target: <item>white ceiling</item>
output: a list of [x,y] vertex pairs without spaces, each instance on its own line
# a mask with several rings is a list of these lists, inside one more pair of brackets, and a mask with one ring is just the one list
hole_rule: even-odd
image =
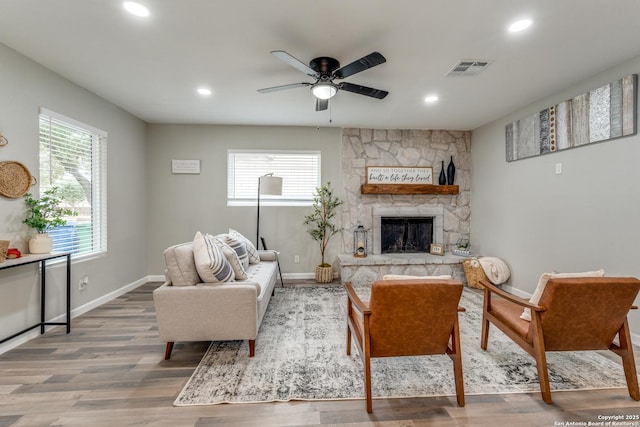
[[[150,123],[250,124],[433,129],[473,129],[640,54],[640,0],[228,0],[139,0],[151,10],[150,17],[143,19],[127,14],[118,0],[0,0],[0,42]],[[383,54],[388,62],[343,80],[389,91],[390,95],[381,100],[341,91],[331,101],[330,111],[315,112],[315,99],[306,87],[259,95],[259,88],[313,80],[269,54],[271,50],[284,50],[305,63],[318,56],[332,56],[345,65],[376,50]],[[487,69],[473,77],[448,77],[444,76],[460,59],[487,59],[493,61]],[[535,23],[526,33],[510,34],[505,30],[509,23],[520,17],[530,17]],[[205,99],[195,92],[200,85],[213,89],[213,95]],[[435,92],[441,99],[434,105],[424,104],[424,96]]]

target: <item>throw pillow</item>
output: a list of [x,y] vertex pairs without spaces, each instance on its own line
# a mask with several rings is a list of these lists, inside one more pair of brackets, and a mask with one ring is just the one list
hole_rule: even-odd
[[228,261],[221,249],[209,238],[198,231],[195,236],[193,242],[193,250],[195,266],[201,279],[205,282],[222,282],[233,281],[235,277],[234,271]]
[[230,228],[228,234],[232,237],[239,239],[245,243],[249,258],[249,263],[256,264],[260,262],[260,258],[258,252],[256,248],[250,240],[234,229]]
[[215,236],[207,235],[208,238],[212,239],[217,246],[218,246],[225,256],[227,260],[233,269],[236,280],[246,280],[248,277],[237,254],[234,249],[227,244],[224,239],[224,235],[219,235]]
[[222,238],[224,242],[232,248],[236,253],[244,269],[248,268],[249,264],[249,256],[246,243],[242,240],[236,237],[231,236],[228,234],[223,234],[216,236]]
[[[540,278],[537,286],[530,300],[531,304],[538,304],[544,290],[549,279],[562,278],[589,277],[604,277],[605,273],[603,269],[598,269],[600,270],[574,273],[543,273]],[[531,321],[531,312],[529,308],[525,308],[521,316],[521,319]]]
[[424,276],[402,275],[390,274],[386,274],[388,275],[383,275],[383,280],[401,280],[424,279],[447,280],[453,279],[451,275]]

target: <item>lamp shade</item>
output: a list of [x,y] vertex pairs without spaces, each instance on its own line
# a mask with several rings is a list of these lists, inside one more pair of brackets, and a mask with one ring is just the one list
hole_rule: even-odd
[[260,177],[260,184],[259,188],[260,190],[260,194],[269,195],[282,195],[282,178],[270,175],[267,175]]

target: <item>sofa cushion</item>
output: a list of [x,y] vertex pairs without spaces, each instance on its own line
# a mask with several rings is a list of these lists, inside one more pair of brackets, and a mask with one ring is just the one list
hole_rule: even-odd
[[[604,277],[605,272],[602,268],[601,270],[573,273],[543,273],[540,278],[537,286],[530,300],[531,303],[537,305],[541,297],[549,279],[562,278],[592,277]],[[525,308],[521,316],[521,319],[531,321],[531,312],[529,308]]]
[[232,236],[228,234],[221,234],[216,237],[222,238],[223,241],[233,249],[236,253],[242,265],[245,270],[249,265],[249,256],[246,243],[241,239],[237,237]]
[[249,263],[255,264],[260,262],[260,258],[257,250],[253,243],[243,235],[234,229],[230,228],[228,233],[231,237],[239,239],[245,243],[248,254],[249,259]]
[[229,245],[225,241],[225,235],[217,235],[215,236],[207,235],[207,238],[212,240],[222,251],[233,270],[236,280],[247,280],[247,275],[243,266],[235,250]]
[[164,256],[166,268],[166,276],[173,286],[192,286],[202,282],[197,272],[194,260],[193,249],[193,244],[191,242],[171,246],[164,251]]
[[225,255],[212,238],[209,238],[198,231],[195,236],[193,242],[193,255],[197,273],[204,282],[222,282],[233,281],[235,277],[234,271],[227,259]]

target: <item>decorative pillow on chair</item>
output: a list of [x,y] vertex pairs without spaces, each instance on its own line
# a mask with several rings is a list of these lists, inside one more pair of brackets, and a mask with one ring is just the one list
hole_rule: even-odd
[[230,228],[228,233],[231,237],[239,239],[245,243],[248,254],[249,259],[249,263],[255,264],[260,262],[260,258],[258,252],[256,248],[250,240],[234,229]]
[[236,278],[233,270],[225,255],[212,238],[209,238],[198,231],[195,236],[193,242],[193,251],[196,268],[201,279],[205,282],[223,282],[232,281]]
[[207,238],[211,239],[220,249],[224,255],[231,266],[233,270],[236,280],[246,280],[248,277],[240,260],[235,250],[225,242],[225,238],[224,235],[219,235],[215,236],[207,235]]
[[451,275],[424,276],[402,275],[390,274],[386,274],[388,275],[383,275],[383,280],[401,280],[424,279],[447,280],[453,279]]
[[[604,277],[605,273],[603,268],[595,271],[572,273],[543,273],[540,278],[537,286],[529,302],[533,304],[538,304],[544,290],[549,279],[562,278],[591,277]],[[531,321],[531,312],[529,308],[525,308],[520,318],[524,320]]]

